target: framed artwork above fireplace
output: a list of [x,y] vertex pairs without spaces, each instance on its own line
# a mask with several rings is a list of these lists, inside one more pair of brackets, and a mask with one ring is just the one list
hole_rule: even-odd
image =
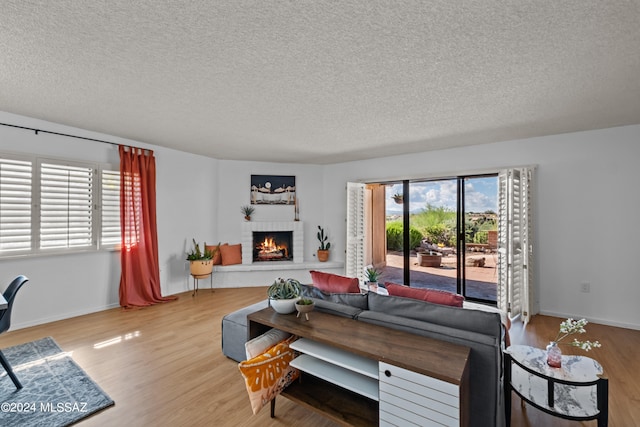
[[295,205],[296,195],[296,176],[266,175],[251,175],[251,186],[250,190],[251,194],[251,204],[258,205]]

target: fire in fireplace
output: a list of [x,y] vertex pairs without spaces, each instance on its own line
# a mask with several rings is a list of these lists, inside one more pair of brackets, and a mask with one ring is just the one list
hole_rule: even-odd
[[281,232],[253,232],[253,262],[266,261],[276,261],[291,260],[293,259],[292,244],[292,231],[285,231]]

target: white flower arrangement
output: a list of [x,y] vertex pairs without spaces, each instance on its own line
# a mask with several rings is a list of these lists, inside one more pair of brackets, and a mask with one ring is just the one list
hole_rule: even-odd
[[[581,334],[586,333],[585,327],[589,322],[585,319],[576,320],[569,318],[561,323],[559,332],[554,342],[558,343],[565,338],[574,334]],[[592,342],[588,340],[584,341],[580,341],[575,337],[574,340],[569,344],[572,346],[578,347],[586,351],[596,348],[601,347],[601,344],[597,341]]]

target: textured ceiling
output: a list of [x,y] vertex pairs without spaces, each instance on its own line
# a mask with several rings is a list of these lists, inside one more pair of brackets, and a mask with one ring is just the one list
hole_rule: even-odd
[[162,1],[154,0],[50,1],[3,0],[0,15],[0,110],[222,159],[317,163],[321,164],[575,131],[640,123],[640,0],[494,0],[472,1],[431,0],[413,1],[351,0],[250,1],[236,0]]

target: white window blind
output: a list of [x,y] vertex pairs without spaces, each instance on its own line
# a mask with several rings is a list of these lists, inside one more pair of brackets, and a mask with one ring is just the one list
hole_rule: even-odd
[[31,224],[32,206],[32,162],[12,159],[0,158],[0,253],[18,253],[32,250],[32,228]]
[[119,245],[121,242],[120,207],[120,172],[111,170],[102,170],[101,203],[101,211],[102,215],[101,226],[101,235],[100,244],[102,247]]
[[510,316],[515,317],[520,316],[526,325],[534,313],[533,296],[533,270],[532,266],[533,254],[532,227],[532,199],[531,188],[533,176],[533,168],[519,168],[500,171],[499,178],[499,209],[498,242],[499,249],[497,302],[499,308],[509,312]]
[[120,244],[120,174],[113,165],[40,158],[34,156],[6,153],[0,153],[0,257],[27,256],[37,254],[70,251],[86,251],[117,248]]
[[94,169],[90,167],[41,162],[40,167],[40,231],[39,248],[44,250],[53,249],[91,247],[96,246],[92,235],[93,231],[93,189]]
[[346,259],[345,272],[348,277],[358,277],[361,281],[365,280],[364,274],[365,262],[364,246],[365,238],[365,184],[352,182],[347,182],[347,208],[346,229],[347,233],[346,240]]

